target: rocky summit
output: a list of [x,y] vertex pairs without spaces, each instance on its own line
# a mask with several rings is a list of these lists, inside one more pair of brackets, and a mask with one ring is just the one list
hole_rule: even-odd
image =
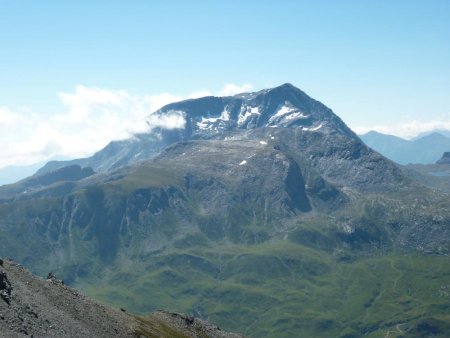
[[[15,184],[0,187],[0,255],[11,256],[38,275],[47,275],[50,269],[68,285],[77,287],[90,296],[133,313],[145,314],[160,308],[189,314],[183,318],[162,312],[155,318],[171,319],[180,324],[208,320],[230,331],[241,332],[252,337],[342,337],[412,335],[448,337],[448,257],[450,245],[450,205],[447,193],[435,189],[415,171],[401,167],[364,144],[333,111],[289,83],[274,88],[227,97],[206,97],[169,104],[148,117],[174,118],[183,122],[168,129],[156,128],[127,140],[113,142],[91,157],[67,162],[50,162],[35,175]],[[14,284],[10,296],[6,282],[4,298],[14,300]]]

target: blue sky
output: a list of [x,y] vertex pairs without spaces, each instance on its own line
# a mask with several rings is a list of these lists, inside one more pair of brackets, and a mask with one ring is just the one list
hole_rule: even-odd
[[[105,121],[105,128],[120,128],[126,119],[133,123],[162,102],[188,97],[195,93],[223,94],[225,84],[234,84],[237,89],[260,89],[290,82],[333,109],[349,126],[360,132],[372,128],[407,137],[419,132],[439,127],[450,129],[450,1],[416,1],[412,0],[370,1],[183,1],[0,1],[0,136],[0,140],[12,150],[0,159],[0,164],[22,163],[60,154],[67,156],[81,156],[96,150],[112,138],[124,137],[126,131],[104,132],[94,141],[89,139],[95,133],[86,131],[102,121],[111,113],[116,119],[109,124]],[[76,149],[76,136],[63,140],[58,134],[62,129],[64,136],[72,130],[88,139],[83,147]],[[76,126],[61,122],[65,115],[72,117]],[[87,121],[85,126],[73,116],[84,116]],[[26,152],[31,143],[34,147],[31,155]],[[38,123],[39,134],[34,134],[33,127]],[[126,112],[130,107],[140,112]],[[30,125],[22,129],[25,119]],[[127,125],[128,130],[134,131],[133,126]],[[15,158],[17,151],[24,153]]]

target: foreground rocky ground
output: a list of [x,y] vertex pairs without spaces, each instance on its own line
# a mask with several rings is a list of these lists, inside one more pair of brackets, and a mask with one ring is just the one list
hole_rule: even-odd
[[71,288],[64,285],[62,281],[49,274],[49,278],[45,280],[35,277],[20,265],[9,260],[0,260],[0,337],[147,337],[242,337],[241,335],[222,332],[219,328],[204,321],[187,316],[163,311],[159,311],[145,317],[138,317],[110,308],[88,298]]

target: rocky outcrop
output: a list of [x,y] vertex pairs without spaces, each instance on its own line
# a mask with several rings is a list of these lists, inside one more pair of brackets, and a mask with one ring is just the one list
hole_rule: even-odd
[[440,159],[435,163],[438,164],[450,164],[450,152],[444,152],[441,159]]
[[12,288],[6,272],[2,271],[0,273],[0,296],[8,305],[10,304],[10,300]]
[[[183,337],[188,337],[192,338],[201,337],[228,338],[243,338],[243,336],[239,334],[222,331],[218,326],[210,324],[209,322],[196,318],[182,314],[168,312],[168,311],[159,310],[154,312],[150,316],[142,317],[138,320],[139,325],[137,330],[138,336],[143,337],[164,337],[164,329],[167,333],[167,328],[165,329],[163,325],[168,325],[173,329],[183,332]],[[174,335],[171,331],[168,336]]]

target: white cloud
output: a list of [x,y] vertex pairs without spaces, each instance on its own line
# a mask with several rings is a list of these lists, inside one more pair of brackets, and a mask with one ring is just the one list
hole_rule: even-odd
[[[3,151],[0,154],[0,167],[13,164],[20,165],[26,165],[47,160],[52,157],[59,156],[74,158],[88,156],[99,150],[112,140],[124,139],[135,133],[145,132],[157,127],[171,129],[184,127],[185,121],[183,114],[179,112],[173,112],[163,115],[154,112],[166,104],[186,99],[212,95],[208,90],[201,90],[186,96],[174,95],[166,92],[154,95],[133,95],[123,90],[114,90],[78,85],[73,92],[58,92],[58,98],[66,109],[57,114],[43,116],[31,110],[13,110],[6,107],[0,107],[0,132]],[[250,89],[252,86],[247,84],[242,86],[228,84],[216,95],[230,95]]]
[[129,137],[134,133],[145,132],[155,127],[174,128],[184,127],[183,117],[173,113],[163,117],[151,115],[147,122],[146,117],[152,112],[169,103],[183,98],[167,93],[147,96],[141,96],[131,95],[125,91],[119,91],[103,89],[93,87],[77,86],[74,92],[68,93],[62,92],[58,94],[60,101],[66,108],[63,112],[45,117],[28,110],[13,111],[4,107],[0,109],[0,132],[3,150],[0,155],[0,167],[12,164],[25,165],[43,161],[55,156],[74,157],[88,156],[103,147],[112,140],[123,139]]
[[160,94],[148,96],[148,98],[150,106],[150,111],[148,112],[154,112],[164,106],[170,103],[179,101],[184,100],[182,96],[173,95],[169,93],[163,93],[161,94]]
[[195,92],[188,95],[188,98],[193,99],[209,96],[211,96],[213,95],[210,91],[206,90],[202,90]]
[[148,116],[146,120],[151,127],[152,128],[160,127],[166,129],[183,129],[186,122],[185,117],[183,112],[177,111],[173,111],[163,114],[154,113]]
[[11,125],[17,122],[17,120],[18,116],[8,109],[9,108],[4,107],[0,107],[0,126]]
[[421,133],[428,132],[439,129],[444,130],[450,130],[450,120],[445,119],[443,120],[439,120],[423,121],[415,120],[403,123],[399,123],[390,125],[377,125],[368,127],[366,126],[357,126],[352,128],[355,132],[359,134],[363,134],[369,131],[373,130],[377,131],[381,133],[393,135],[401,137],[406,139],[410,139],[416,136]]
[[241,86],[234,84],[226,84],[222,90],[217,94],[220,96],[230,96],[242,93],[251,91],[254,87],[250,84],[245,84]]

